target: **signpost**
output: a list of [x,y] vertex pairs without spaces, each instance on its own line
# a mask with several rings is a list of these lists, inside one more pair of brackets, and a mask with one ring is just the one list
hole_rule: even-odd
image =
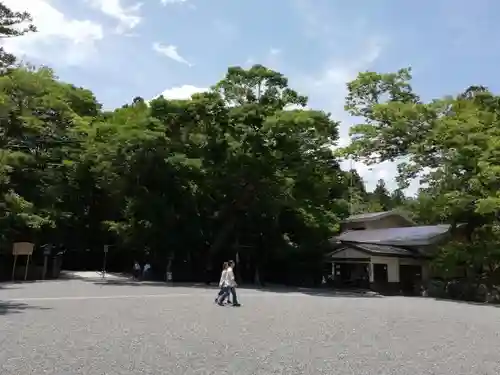
[[47,271],[48,263],[48,259],[51,253],[52,247],[51,243],[44,246],[44,261],[43,270],[42,279],[45,280]]
[[107,254],[109,250],[109,245],[104,245],[104,253],[103,264],[102,277],[105,278],[106,270],[106,262]]
[[30,258],[33,252],[34,245],[33,243],[25,242],[17,242],[13,244],[13,249],[12,254],[14,255],[14,259],[12,273],[12,281],[14,281],[15,277],[15,269],[17,261],[17,257],[20,255],[26,255],[27,259],[25,269],[25,273],[24,280],[27,280],[28,271],[29,263]]

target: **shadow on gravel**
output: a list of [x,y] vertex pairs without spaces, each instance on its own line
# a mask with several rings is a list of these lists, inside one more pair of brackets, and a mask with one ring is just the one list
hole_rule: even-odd
[[39,279],[41,280],[30,280],[8,281],[0,282],[0,291],[2,290],[6,290],[21,289],[26,286],[28,286],[32,284],[49,283],[55,283],[61,280],[59,279],[49,279],[43,280]]
[[451,304],[460,304],[476,306],[487,307],[500,308],[500,304],[495,303],[477,302],[471,301],[457,300],[446,298],[433,297],[411,296],[403,296],[406,298],[413,298],[417,299],[434,301],[450,303]]
[[4,282],[0,283],[0,290],[4,289],[15,289],[15,286],[14,288],[12,287],[12,283],[9,283]]
[[37,281],[32,280],[29,280],[25,281],[6,281],[0,282],[0,291],[3,290],[8,290],[21,289],[23,285],[27,285],[35,283]]
[[437,301],[458,304],[463,304],[477,306],[487,307],[500,308],[500,304],[489,303],[481,302],[468,301],[458,300],[449,299],[441,298],[430,297],[426,299],[429,299]]
[[[280,294],[293,293],[299,293],[313,296],[330,297],[372,298],[382,298],[383,296],[372,291],[358,290],[333,290],[295,287],[273,286],[264,287],[248,286],[239,286],[238,289],[255,291],[268,292]],[[148,287],[177,288],[176,287],[210,290],[217,290],[220,288],[215,285],[207,285],[203,283],[196,284],[188,283],[172,283],[145,281],[137,281],[130,279],[110,279],[94,280],[88,279],[84,281],[95,283],[95,285],[106,286],[125,286]]]
[[32,306],[24,303],[14,302],[4,301],[0,301],[0,315],[15,314],[20,313],[24,311],[29,309],[36,310],[50,310],[50,308],[36,306]]

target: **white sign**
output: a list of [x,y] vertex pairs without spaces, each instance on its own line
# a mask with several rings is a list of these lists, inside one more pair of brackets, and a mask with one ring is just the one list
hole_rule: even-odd
[[12,254],[16,256],[19,255],[32,255],[33,251],[34,245],[33,243],[25,242],[18,242],[13,244],[13,250]]
[[108,253],[109,245],[104,245],[104,253]]

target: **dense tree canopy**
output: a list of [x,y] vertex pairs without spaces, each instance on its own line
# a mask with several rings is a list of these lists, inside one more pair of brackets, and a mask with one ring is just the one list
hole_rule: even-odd
[[[32,16],[27,12],[15,12],[10,9],[0,2],[0,40],[3,39],[21,36],[29,32],[36,32],[36,28],[32,23]],[[5,51],[3,47],[0,47],[0,70],[13,66],[17,58],[12,54]]]
[[286,77],[257,64],[250,69],[229,68],[227,75],[207,93],[197,94],[187,100],[168,100],[162,97],[147,102],[139,97],[113,112],[104,112],[90,91],[58,81],[49,68],[34,69],[19,67],[3,74],[0,79],[2,197],[0,222],[3,248],[8,249],[13,241],[30,240],[40,243],[59,243],[74,251],[87,249],[101,251],[104,244],[112,244],[121,267],[131,261],[133,257],[146,257],[156,264],[164,264],[169,259],[210,268],[212,262],[238,254],[256,274],[270,262],[296,257],[298,263],[316,259],[315,267],[321,267],[321,243],[337,230],[339,221],[348,214],[347,189],[348,179],[330,149],[338,137],[338,126],[325,112],[309,110],[286,110],[291,105],[304,105],[307,100],[288,87]]
[[483,86],[472,86],[460,94],[426,102],[413,92],[410,84],[411,70],[402,69],[396,73],[382,74],[367,72],[359,74],[358,78],[348,85],[349,91],[346,108],[351,114],[364,118],[365,122],[352,128],[353,143],[344,151],[350,155],[370,163],[376,163],[389,160],[399,162],[399,181],[402,187],[407,186],[411,178],[420,178],[422,187],[417,198],[408,203],[420,222],[429,223],[447,222],[456,226],[465,225],[462,239],[443,249],[438,261],[445,269],[449,269],[451,264],[462,263],[468,265],[472,271],[479,271],[479,275],[489,280],[500,267],[499,227],[500,201],[499,191],[500,175],[500,98]]
[[[104,111],[91,91],[59,81],[51,69],[19,66],[14,56],[0,48],[0,250],[8,254],[12,242],[21,240],[57,244],[67,249],[67,266],[95,268],[101,259],[103,245],[111,245],[110,266],[120,270],[130,266],[133,259],[149,260],[157,271],[176,266],[178,277],[193,280],[214,268],[218,262],[237,256],[240,261],[239,271],[245,280],[262,280],[267,268],[278,263],[266,280],[275,281],[311,282],[321,278],[323,244],[339,227],[340,221],[350,214],[396,209],[408,210],[417,224],[451,223],[463,235],[439,252],[434,265],[444,273],[457,265],[465,265],[472,276],[493,283],[500,269],[500,119],[500,98],[483,86],[472,86],[460,94],[424,102],[412,89],[410,68],[391,73],[363,72],[347,86],[346,111],[364,121],[351,129],[352,143],[339,154],[372,164],[390,160],[399,163],[399,188],[391,193],[382,179],[371,193],[355,170],[341,171],[339,155],[332,151],[337,141],[339,124],[324,111],[305,109],[307,98],[289,87],[285,76],[258,64],[249,69],[230,67],[225,76],[206,93],[196,94],[184,101],[160,97],[149,101],[139,97],[112,111]],[[0,37],[11,38],[36,30],[28,13],[13,13],[0,2]],[[403,191],[414,178],[420,178],[422,187],[416,197],[405,197]]]

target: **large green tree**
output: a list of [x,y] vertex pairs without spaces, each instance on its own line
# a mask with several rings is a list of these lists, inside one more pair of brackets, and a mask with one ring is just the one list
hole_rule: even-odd
[[80,151],[80,131],[86,127],[89,121],[87,105],[93,107],[96,112],[100,108],[90,92],[57,82],[51,70],[46,68],[36,70],[21,68],[12,70],[0,77],[0,127],[2,136],[0,140],[0,165],[2,182],[0,192],[3,196],[0,223],[3,227],[2,235],[12,240],[32,238],[41,227],[53,227],[66,216],[65,198],[69,174],[74,169],[74,161]]
[[439,222],[449,222],[455,225],[465,223],[464,240],[453,244],[455,250],[446,254],[462,255],[454,258],[476,269],[479,262],[483,271],[481,276],[492,275],[500,265],[500,254],[495,246],[485,246],[485,238],[496,243],[500,201],[498,191],[500,176],[500,124],[499,120],[500,98],[482,86],[472,86],[463,93],[426,102],[413,92],[411,85],[411,70],[403,69],[395,73],[383,74],[368,72],[359,74],[358,78],[348,84],[349,94],[347,98],[346,109],[353,115],[364,118],[364,122],[350,130],[354,140],[345,152],[370,164],[389,160],[399,162],[399,181],[404,188],[412,178],[420,178],[423,186],[417,201],[424,205],[420,211],[424,221]]
[[384,179],[379,179],[375,188],[371,195],[371,199],[375,204],[379,205],[382,210],[387,211],[393,209],[393,203],[392,199],[391,194],[387,188]]
[[13,69],[0,79],[0,89],[4,96],[2,109],[3,153],[9,157],[3,165],[4,197],[16,197],[25,203],[3,208],[4,216],[18,221],[3,221],[8,235],[4,243],[20,238],[35,238],[39,240],[63,243],[74,250],[101,249],[106,242],[121,251],[118,262],[123,266],[134,257],[147,257],[156,264],[165,266],[173,260],[209,268],[214,261],[238,254],[249,273],[246,277],[261,280],[269,262],[274,261],[315,264],[317,272],[321,264],[321,243],[338,229],[338,221],[348,214],[346,191],[348,182],[330,148],[337,138],[337,125],[325,112],[309,110],[286,110],[291,105],[305,105],[305,98],[288,87],[286,77],[262,66],[255,66],[250,69],[230,68],[225,78],[206,93],[198,94],[187,100],[168,100],[162,97],[146,102],[140,98],[111,112],[102,112],[99,104],[90,92],[58,81],[49,69]]
[[[30,32],[36,32],[36,27],[31,22],[33,21],[31,15],[27,12],[14,12],[2,2],[0,2],[0,39],[4,39],[18,37]],[[0,47],[0,70],[13,66],[16,60],[15,56],[7,51],[5,51],[3,47]]]
[[[348,199],[349,173],[343,172],[331,150],[338,137],[338,124],[323,111],[289,108],[305,108],[308,99],[288,86],[288,80],[281,74],[258,64],[249,69],[230,67],[223,79],[205,93],[197,94],[186,100],[171,100],[161,97],[148,101],[138,97],[116,110],[104,111],[90,91],[59,81],[51,69],[14,67],[15,57],[2,50],[0,56],[3,69],[0,81],[0,247],[7,250],[13,241],[28,240],[61,244],[69,250],[65,259],[69,265],[95,267],[99,264],[104,243],[111,245],[109,264],[118,269],[129,266],[133,259],[148,259],[156,270],[175,265],[194,275],[213,268],[215,262],[239,255],[243,278],[262,281],[269,263],[280,262],[279,272],[272,272],[277,281],[282,281],[302,270],[310,276],[321,275],[322,243],[338,229],[338,222],[349,213]],[[28,13],[13,13],[0,3],[0,33],[5,38],[16,37],[35,30]],[[361,201],[367,196],[360,179],[356,185]]]

